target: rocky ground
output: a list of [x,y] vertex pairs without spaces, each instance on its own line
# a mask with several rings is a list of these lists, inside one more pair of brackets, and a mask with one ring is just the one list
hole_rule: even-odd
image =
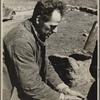
[[[85,45],[85,43],[88,37],[90,31],[94,22],[95,21],[97,20],[97,16],[93,14],[88,13],[79,11],[80,10],[70,10],[68,11],[66,10],[65,16],[59,26],[58,31],[57,33],[52,35],[47,41],[47,54],[48,56],[52,54],[57,54],[67,56],[71,54],[72,54],[75,49],[83,49]],[[16,0],[12,0],[14,1],[10,3],[5,0],[4,0],[6,3],[6,5],[12,8],[16,11],[16,14],[13,20],[8,20],[10,21],[3,22],[3,36],[11,29],[16,26],[20,22],[26,19],[31,17],[33,11],[32,9],[36,3],[36,1],[32,0],[25,2],[20,1],[18,4],[14,2]],[[91,85],[93,81],[94,80],[89,80],[91,81],[87,81],[83,84],[77,87],[73,87],[73,89],[77,90],[84,94],[84,95],[88,95],[87,94]],[[90,61],[88,61],[84,63],[87,63],[88,69],[89,70]],[[88,6],[91,7],[96,8],[96,4],[94,7],[92,3],[92,6]],[[85,72],[84,75],[86,74]],[[86,67],[85,65],[84,67]]]

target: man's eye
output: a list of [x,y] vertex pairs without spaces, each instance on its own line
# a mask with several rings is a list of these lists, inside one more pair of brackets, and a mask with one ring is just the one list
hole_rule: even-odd
[[51,30],[52,29],[54,29],[58,26],[54,25],[50,25]]

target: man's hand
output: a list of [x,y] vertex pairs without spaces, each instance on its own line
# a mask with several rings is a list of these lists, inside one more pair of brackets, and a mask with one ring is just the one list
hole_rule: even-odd
[[[62,83],[58,85],[56,88],[59,90],[60,93],[64,93],[67,96],[70,95],[72,97],[74,96],[75,97],[79,98],[79,99],[76,99],[76,100],[85,100],[84,98],[85,98],[82,94],[76,91],[72,90],[66,84]],[[69,99],[69,100],[71,100]],[[75,99],[74,100],[75,100]]]
[[67,95],[70,94],[68,95],[75,96],[81,98],[85,98],[82,94],[76,91],[72,90],[69,88],[65,88],[61,91],[65,94]]
[[60,97],[59,100],[86,100],[81,98],[74,96],[70,95],[66,95],[62,93],[60,93]]
[[83,100],[83,99],[75,96],[67,95],[65,96],[65,100]]

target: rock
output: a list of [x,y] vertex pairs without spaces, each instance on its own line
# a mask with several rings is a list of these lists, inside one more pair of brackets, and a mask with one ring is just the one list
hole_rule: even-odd
[[89,33],[85,30],[83,30],[83,36],[84,36],[88,37],[89,35]]
[[90,35],[87,33],[83,33],[83,37],[84,36],[88,37]]
[[56,55],[58,54],[49,56],[49,59],[55,70],[58,74],[59,76],[65,83],[66,84],[70,87],[77,87],[82,85],[90,81],[91,81],[92,78],[90,74],[89,69],[91,61],[91,59],[85,60],[83,61],[74,59],[74,58],[67,56]]
[[68,56],[73,58],[74,58],[74,59],[83,61],[88,59],[92,58],[92,53],[89,52],[89,51],[82,49],[74,49],[72,54]]
[[12,8],[6,7],[3,3],[3,21],[6,21],[14,19],[13,18],[16,14],[16,13]]

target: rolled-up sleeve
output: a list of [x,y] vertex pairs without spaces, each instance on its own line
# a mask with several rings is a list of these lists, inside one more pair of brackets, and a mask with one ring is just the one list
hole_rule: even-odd
[[12,59],[14,63],[16,72],[17,73],[17,77],[18,81],[21,86],[23,92],[32,98],[36,100],[58,100],[59,98],[59,93],[53,90],[47,85],[43,82],[39,73],[39,69],[38,65],[37,65],[33,55],[34,52],[32,48],[30,43],[26,40],[22,38],[18,38],[20,39],[15,39],[17,40],[13,41],[13,44],[11,48],[12,54],[13,59]]

